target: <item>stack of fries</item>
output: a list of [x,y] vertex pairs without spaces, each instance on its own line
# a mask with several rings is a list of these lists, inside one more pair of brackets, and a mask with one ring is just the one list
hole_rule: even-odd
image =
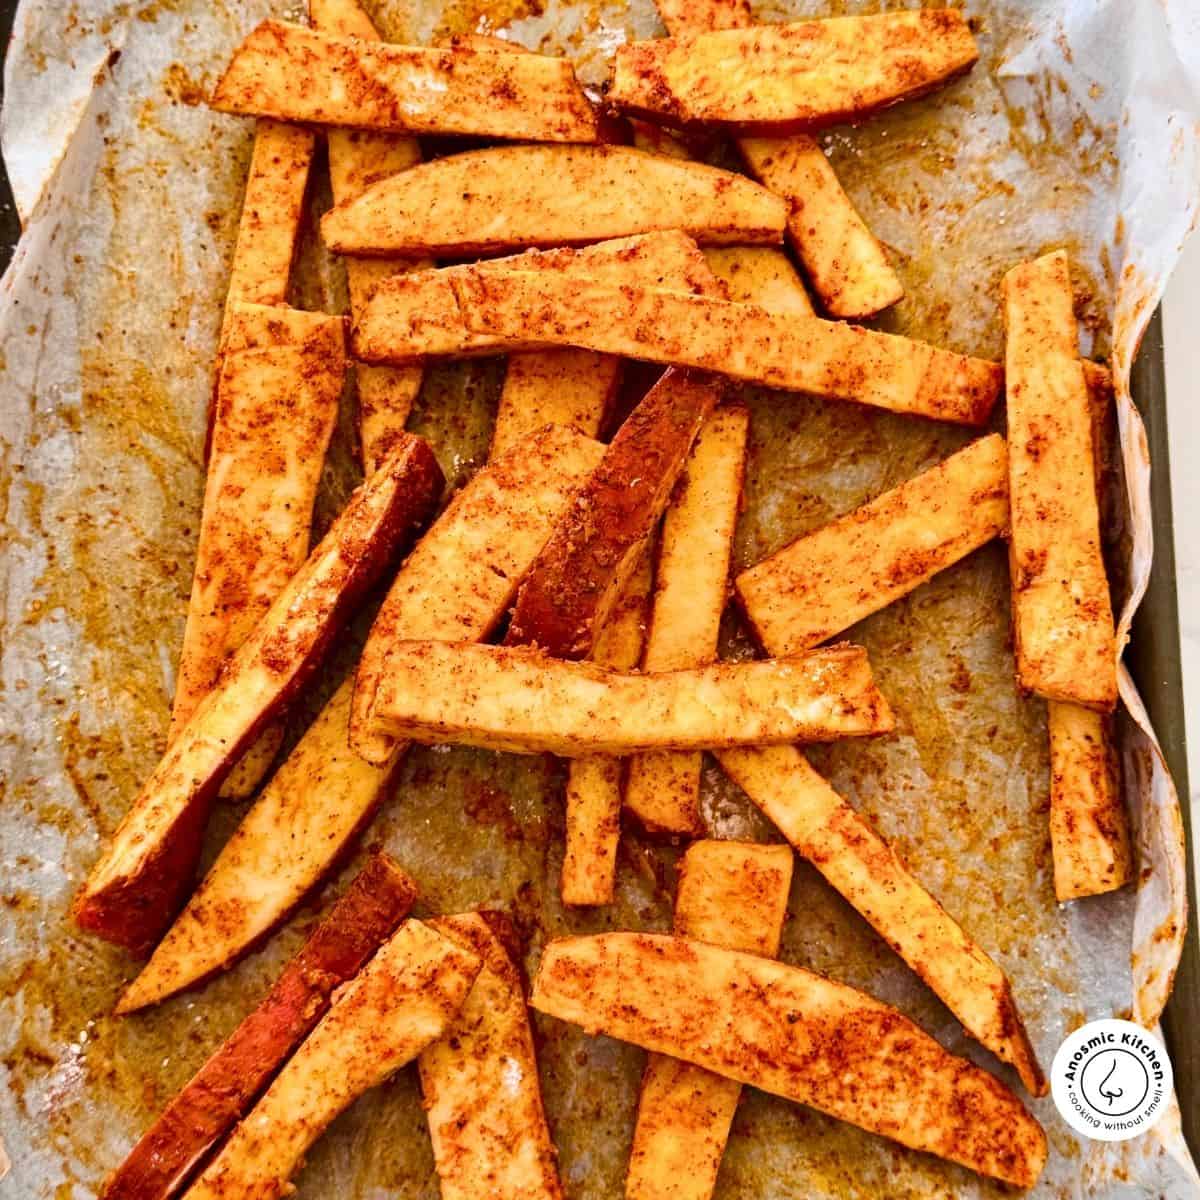
[[[686,840],[671,936],[632,931],[562,939],[546,946],[527,1002],[514,929],[495,911],[405,920],[417,889],[397,864],[377,852],[258,1006],[162,1114],[106,1185],[109,1200],[283,1195],[313,1141],[354,1098],[416,1059],[443,1197],[561,1197],[527,1007],[649,1050],[626,1185],[630,1200],[710,1197],[744,1083],[1022,1188],[1035,1184],[1048,1156],[1044,1131],[1006,1083],[945,1049],[896,1010],[849,986],[776,960],[796,852],[808,859],[1033,1096],[1047,1087],[1007,977],[852,805],[809,765],[800,744],[889,734],[895,722],[863,649],[836,638],[996,537],[1009,539],[1017,681],[1049,703],[1054,881],[1062,901],[1122,887],[1134,870],[1108,721],[1117,701],[1117,648],[1098,525],[1094,433],[1111,398],[1104,368],[1080,360],[1066,254],[1014,265],[1004,281],[1005,365],[849,324],[899,300],[901,284],[810,132],[941,88],[977,61],[974,36],[956,9],[756,26],[743,0],[660,0],[669,38],[620,47],[601,114],[566,62],[483,36],[428,48],[385,44],[355,0],[311,0],[311,26],[267,21],[245,39],[215,90],[214,107],[258,120],[219,353],[202,524],[168,749],[80,892],[74,912],[81,927],[150,959],[117,1008],[130,1014],[225,970],[314,892],[370,824],[410,743],[453,743],[568,759],[562,901],[578,907],[612,903],[623,813],[649,835]],[[1003,394],[1008,437],[986,432],[947,459],[736,575],[731,590],[766,658],[717,661],[751,428],[736,380],[985,430]],[[490,461],[439,511],[445,480],[429,445],[404,429],[429,359],[508,356]],[[351,322],[287,306],[288,282],[317,128],[325,130],[334,203],[320,234],[348,268]],[[369,587],[389,582],[357,667],[277,768],[281,719]],[[364,483],[310,554],[312,509],[346,371],[356,372]],[[700,801],[705,750],[778,829],[788,846],[708,840]],[[198,887],[201,839],[217,796],[258,794]],[[606,440],[627,359],[666,368]],[[696,134],[734,137],[749,176],[695,162]],[[469,136],[482,147],[422,162],[421,135]]]

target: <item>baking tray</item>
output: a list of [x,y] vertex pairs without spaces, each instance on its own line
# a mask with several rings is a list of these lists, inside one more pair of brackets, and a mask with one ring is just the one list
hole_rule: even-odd
[[[1148,589],[1134,621],[1126,662],[1140,692],[1157,733],[1179,795],[1189,849],[1192,841],[1178,611],[1162,322],[1160,313],[1153,315],[1132,371],[1132,395],[1145,423],[1153,469],[1151,480],[1155,552]],[[1200,1026],[1200,935],[1196,929],[1197,883],[1194,871],[1189,871],[1188,893],[1190,920],[1174,990],[1163,1016],[1164,1031],[1174,1066],[1176,1092],[1182,1112],[1184,1134],[1195,1157],[1200,1158],[1200,1040],[1194,1033]],[[0,270],[6,269],[21,231],[4,164],[0,159]],[[18,0],[0,0],[0,66],[7,52]],[[0,100],[3,104],[3,79],[0,75]]]

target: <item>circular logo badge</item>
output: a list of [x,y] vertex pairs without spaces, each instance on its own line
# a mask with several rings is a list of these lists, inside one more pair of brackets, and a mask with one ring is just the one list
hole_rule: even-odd
[[1173,1087],[1172,1068],[1163,1045],[1140,1025],[1117,1019],[1104,1019],[1087,1023],[1068,1037],[1056,1053],[1051,1070],[1051,1092],[1058,1111],[1074,1130],[1094,1140],[1119,1141],[1130,1139],[1152,1127],[1163,1112]]

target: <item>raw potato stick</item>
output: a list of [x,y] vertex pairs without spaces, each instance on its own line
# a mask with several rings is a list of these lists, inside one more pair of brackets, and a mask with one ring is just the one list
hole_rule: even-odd
[[974,1038],[1016,1069],[1027,1089],[1036,1096],[1048,1090],[1005,974],[908,871],[904,863],[864,818],[839,796],[794,746],[780,746],[754,750],[732,750],[716,753],[721,767],[780,831],[797,852],[812,862],[827,880],[933,990]]
[[407,436],[375,475],[359,488],[335,523],[229,663],[218,682],[169,749],[118,828],[74,903],[77,924],[137,953],[145,953],[171,921],[192,885],[211,805],[225,775],[265,725],[303,685],[363,593],[429,516],[444,484],[433,450],[420,438]]
[[[471,332],[462,318],[451,282],[467,268],[452,267],[417,272],[380,283],[354,327],[354,349],[357,356],[371,362],[412,363],[431,355],[460,357],[472,354],[498,354],[509,348],[503,340]],[[502,270],[519,263],[523,269],[546,271],[572,270],[605,281],[672,287],[688,292],[711,287],[713,276],[701,252],[687,235],[675,230],[609,241],[580,251],[563,250],[527,253],[515,259],[499,259],[478,265],[482,270]]]
[[[359,435],[364,471],[373,471],[392,445],[395,433],[404,430],[410,411],[423,382],[423,370],[419,365],[401,368],[359,364],[355,369],[357,388]],[[334,128],[327,131],[329,168],[334,203],[341,203],[355,198],[378,180],[412,167],[422,159],[416,139],[366,131]],[[346,264],[351,316],[357,322],[379,281],[401,272],[433,267],[428,259],[374,260],[348,259]],[[379,34],[356,0],[309,0],[310,19],[315,29],[332,35],[378,41]]]
[[392,647],[377,694],[373,717],[386,732],[428,744],[455,743],[525,754],[548,752],[566,757],[817,741],[887,732],[894,726],[891,712],[874,683],[865,652],[854,646],[833,647],[796,658],[719,665],[652,675],[615,672],[588,662],[569,662],[529,649],[459,643],[406,641]]
[[721,383],[696,373],[667,371],[618,429],[599,466],[547,542],[520,587],[505,644],[534,644],[557,658],[581,659],[590,656],[595,640],[636,565],[643,546],[665,508],[699,428],[722,397]]
[[170,1200],[211,1150],[238,1121],[281,1066],[329,1008],[333,991],[355,975],[411,908],[417,888],[393,860],[382,854],[374,854],[276,981],[270,992],[215,1052],[150,1127],[104,1187],[101,1200]]
[[779,135],[843,121],[860,119],[898,102],[925,95],[972,68],[979,54],[965,18],[956,9],[921,9],[864,16],[746,26],[681,37],[631,43],[617,47],[608,102],[619,110],[664,120],[676,126],[701,125],[744,132]]
[[[168,738],[173,743],[215,683],[229,657],[240,646],[308,555],[313,507],[328,444],[335,424],[345,369],[343,320],[321,314],[235,302],[228,309],[196,559]],[[268,728],[232,769],[221,794],[239,797],[251,794],[275,758],[283,733],[277,725]]]
[[556,1169],[556,1153],[546,1122],[533,1040],[521,978],[508,950],[483,913],[469,913],[435,920],[430,924],[443,936],[477,956],[483,965],[466,1000],[443,1036],[423,1050],[418,1059],[421,1088],[443,1200],[561,1200],[562,1192]]
[[[642,666],[649,673],[704,666],[716,659],[721,618],[726,602],[732,541],[740,506],[750,414],[742,405],[731,405],[716,410],[702,426],[664,519],[657,565],[654,600]],[[630,759],[624,805],[650,833],[696,836],[704,831],[699,807],[702,755],[695,752],[644,755]]]
[[[624,760],[610,756],[596,755],[569,760],[565,799],[566,815],[565,849],[561,875],[561,897],[564,905],[595,906],[613,902],[617,852],[619,844]],[[618,602],[596,638],[591,658],[598,665],[621,671],[633,670],[641,660],[652,581],[651,554],[648,548],[642,551],[639,561]]]
[[239,1124],[214,1160],[186,1194],[188,1200],[226,1200],[287,1195],[291,1176],[299,1169],[305,1155],[333,1120],[364,1092],[383,1083],[445,1031],[466,998],[482,964],[477,956],[420,922],[409,920],[388,940],[369,963],[340,993],[336,1002],[288,1062],[247,1117]]
[[[319,713],[224,846],[211,869],[122,1001],[126,1010],[154,1003],[227,967],[279,923],[323,879],[371,819],[401,761],[404,746],[397,746],[379,767],[368,763],[349,745],[349,721],[354,680],[347,679]],[[476,475],[434,524],[398,574],[404,604],[397,614],[398,628],[433,637],[484,637],[511,604],[512,590],[576,490],[601,457],[603,447],[566,430],[547,429]],[[487,523],[479,533],[471,531],[472,511]],[[487,529],[502,529],[504,536],[489,536]]]
[[663,158],[628,147],[531,145],[480,150],[447,157],[379,183],[353,202],[333,208],[322,220],[322,235],[329,246],[342,253],[377,255],[435,253],[443,256],[481,254],[530,246],[581,245],[635,234],[678,229],[704,244],[780,243],[786,223],[787,204],[744,176],[705,165]]
[[967,425],[986,422],[1004,381],[1001,365],[947,351],[903,337],[816,318],[806,320],[746,304],[652,288],[612,285],[562,272],[553,274],[467,268],[451,281],[469,329],[521,343],[569,345],[656,362],[693,367],[776,388],[799,391]]
[[710,247],[703,252],[708,266],[723,285],[728,299],[740,304],[757,304],[764,308],[801,317],[815,316],[812,303],[786,253],[771,247],[740,247]]
[[[626,1200],[709,1200],[713,1191],[741,1092],[741,1084],[680,1060],[658,1054],[650,1054],[643,1077],[625,1192]],[[730,949],[775,958],[787,907],[794,857],[789,847],[706,840],[693,843],[683,856],[675,905],[674,934]]]
[[639,933],[611,933],[554,940],[544,951],[530,1003],[538,1011],[684,1061],[824,1112],[915,1149],[933,1153],[990,1177],[1027,1188],[1036,1182],[1045,1164],[1048,1144],[1040,1125],[1009,1090],[981,1068],[948,1052],[900,1012],[853,988],[796,967],[678,937]]
[[329,35],[300,25],[270,20],[259,25],[241,44],[215,90],[210,104],[219,111],[304,123],[417,134],[460,135],[553,142],[594,142],[597,137],[597,119],[567,60],[532,54],[514,54],[462,45],[449,48],[412,47]]
[[1090,405],[1084,371],[1079,357],[1067,253],[1060,251],[1011,269],[1003,281],[1007,335],[1006,362],[1011,527],[1010,556],[1017,677],[1021,687],[1052,700],[1070,701],[1105,712],[1113,710],[1117,697],[1116,648],[1109,588],[1101,552]]
[[890,604],[1006,530],[1008,522],[1008,464],[1004,439],[994,434],[975,441],[947,459],[830,524],[800,538],[736,576],[736,596],[761,645],[772,655],[792,654],[816,646]]

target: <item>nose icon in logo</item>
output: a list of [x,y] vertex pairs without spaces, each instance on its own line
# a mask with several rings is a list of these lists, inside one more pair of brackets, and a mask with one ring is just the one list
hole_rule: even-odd
[[1125,1048],[1114,1047],[1104,1050],[1087,1061],[1081,1073],[1080,1088],[1086,1101],[1098,1112],[1114,1117],[1130,1113],[1139,1106],[1146,1097],[1150,1087],[1150,1073],[1139,1057]]

